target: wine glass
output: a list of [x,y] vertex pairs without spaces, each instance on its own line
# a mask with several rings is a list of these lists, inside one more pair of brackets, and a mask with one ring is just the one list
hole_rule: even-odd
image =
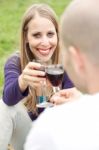
[[[44,108],[53,106],[53,104],[49,102],[48,101],[48,97],[46,95],[46,81],[40,81],[41,87],[41,95],[37,97],[36,106],[39,108]],[[36,59],[32,61],[35,62],[42,64],[41,65],[41,66],[39,70],[42,71],[46,72],[45,71],[46,66],[46,62],[41,61],[43,60]],[[43,77],[46,78],[46,75]]]
[[46,68],[46,77],[52,85],[53,87],[53,92],[55,93],[59,91],[61,86],[62,81],[64,73],[64,70],[62,65],[60,64],[51,64],[53,65],[48,65]]

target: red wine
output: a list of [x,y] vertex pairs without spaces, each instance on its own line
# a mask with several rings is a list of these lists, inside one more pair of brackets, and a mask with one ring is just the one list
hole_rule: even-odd
[[55,85],[55,87],[60,85],[62,81],[64,73],[64,72],[65,71],[60,68],[47,68],[46,73],[46,77],[50,82],[54,87]]

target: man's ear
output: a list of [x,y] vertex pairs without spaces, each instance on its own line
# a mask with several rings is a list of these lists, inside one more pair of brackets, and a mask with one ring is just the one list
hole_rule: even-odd
[[76,72],[76,73],[80,74],[78,73],[84,73],[81,71],[84,71],[84,60],[83,55],[79,49],[72,46],[70,46],[69,49],[70,56],[72,63],[73,66]]

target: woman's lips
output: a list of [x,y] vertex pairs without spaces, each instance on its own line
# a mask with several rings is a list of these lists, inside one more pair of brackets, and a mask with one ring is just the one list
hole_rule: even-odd
[[50,52],[51,48],[47,49],[38,49],[39,53],[43,55],[48,55]]

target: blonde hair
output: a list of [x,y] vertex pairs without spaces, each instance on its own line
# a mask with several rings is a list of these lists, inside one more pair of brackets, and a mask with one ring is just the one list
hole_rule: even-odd
[[[35,57],[31,51],[27,42],[26,41],[26,37],[28,28],[28,24],[33,18],[34,20],[35,15],[38,13],[39,16],[44,17],[48,19],[54,24],[56,31],[58,40],[56,49],[55,50],[52,56],[52,62],[53,64],[57,64],[58,63],[59,47],[59,31],[57,18],[55,13],[48,5],[44,4],[33,4],[32,6],[28,8],[28,9],[25,13],[22,21],[21,34],[21,41],[20,46],[21,54],[20,52],[21,66],[21,72],[24,69],[28,62],[32,61]],[[35,111],[36,107],[35,108],[36,98],[36,92],[33,88],[31,95],[31,91],[30,89],[29,94],[27,98],[26,105],[29,111]]]

